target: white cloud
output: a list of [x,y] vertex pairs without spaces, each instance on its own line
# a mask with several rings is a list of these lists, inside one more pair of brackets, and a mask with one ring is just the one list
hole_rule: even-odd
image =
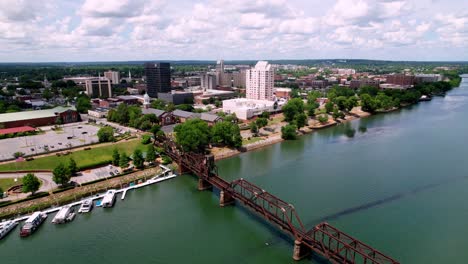
[[229,59],[285,58],[307,58],[342,57],[350,54],[370,58],[379,53],[382,59],[417,59],[417,57],[407,57],[425,50],[436,59],[468,59],[468,13],[459,13],[468,8],[466,1],[398,0],[338,0],[332,3],[315,0],[219,0],[215,1],[201,0],[196,1],[166,0],[87,0],[71,1],[49,0],[14,0],[0,0],[0,44],[4,50],[15,50],[15,52],[0,52],[0,61],[45,60],[92,60],[121,58],[127,60],[163,57],[169,59],[214,59],[224,55]]

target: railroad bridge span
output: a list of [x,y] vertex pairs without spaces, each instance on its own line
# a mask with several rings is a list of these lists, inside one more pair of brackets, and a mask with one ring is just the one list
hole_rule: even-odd
[[182,152],[172,140],[165,138],[160,138],[155,142],[158,146],[163,148],[165,152],[179,166],[179,173],[192,173],[198,177],[198,190],[207,190],[216,187],[220,192],[220,207],[231,205],[237,201],[261,216],[267,221],[294,238],[293,260],[300,260],[308,256],[313,252],[327,259],[332,263],[339,263],[352,264],[356,263],[371,264],[400,264],[396,260],[373,248],[325,222],[319,224],[309,230],[305,228],[293,205],[286,202],[244,179],[240,179],[228,182],[220,177],[214,160],[214,156],[195,153]]

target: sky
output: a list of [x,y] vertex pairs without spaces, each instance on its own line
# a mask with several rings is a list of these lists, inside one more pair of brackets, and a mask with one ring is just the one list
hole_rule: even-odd
[[43,0],[0,0],[0,62],[57,62],[92,61],[165,60],[206,60],[313,59],[364,59],[438,61],[468,61],[468,1],[464,0],[261,0]]

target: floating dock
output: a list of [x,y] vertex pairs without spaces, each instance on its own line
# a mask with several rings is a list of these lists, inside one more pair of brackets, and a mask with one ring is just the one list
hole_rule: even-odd
[[[122,193],[122,200],[124,199],[127,191],[129,190],[141,188],[150,185],[157,183],[177,177],[178,176],[165,166],[161,165],[159,166],[164,170],[160,174],[142,183],[138,184],[132,185],[128,187],[117,190],[115,190],[115,194]],[[51,208],[47,210],[42,211],[43,213],[50,214],[58,211],[62,209],[63,207],[68,206],[72,207],[80,205],[86,200],[90,199],[94,201],[95,200],[101,200],[105,197],[105,193],[97,195],[90,197],[88,197],[82,200],[58,207]],[[20,222],[28,219],[32,215],[27,215],[12,220],[10,221]]]

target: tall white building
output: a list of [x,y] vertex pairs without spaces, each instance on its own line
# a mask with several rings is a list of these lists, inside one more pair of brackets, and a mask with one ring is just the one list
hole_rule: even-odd
[[274,76],[274,70],[272,66],[266,61],[259,61],[254,68],[246,71],[246,95],[247,99],[264,100],[273,100]]
[[113,84],[119,84],[120,82],[120,73],[117,71],[112,71],[108,70],[110,71],[104,72],[104,77],[105,77],[110,80],[111,80]]

